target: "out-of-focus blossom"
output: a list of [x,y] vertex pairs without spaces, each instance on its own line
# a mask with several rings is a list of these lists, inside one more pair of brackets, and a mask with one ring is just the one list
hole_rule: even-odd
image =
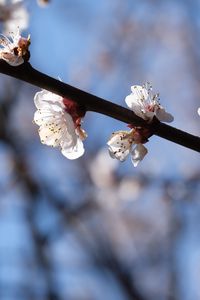
[[173,116],[165,111],[165,109],[160,105],[159,100],[159,94],[153,94],[152,90],[152,86],[147,82],[142,86],[137,85],[131,86],[131,89],[132,93],[125,98],[125,101],[128,107],[138,116],[142,118],[150,123],[153,119],[154,115],[159,120],[163,122],[172,122],[173,120]]
[[197,112],[199,115],[200,117],[200,106],[197,111]]
[[36,93],[34,100],[37,110],[34,116],[34,122],[41,127],[39,127],[39,132],[40,138],[42,143],[54,147],[60,147],[63,155],[69,159],[76,159],[84,154],[84,150],[83,141],[87,136],[85,132],[81,127],[81,118],[84,116],[85,112],[80,109],[77,104],[70,100],[64,98],[51,92],[44,90]]
[[132,201],[138,199],[138,197],[140,193],[142,190],[142,184],[139,179],[140,178],[123,177],[118,186],[118,194],[121,201],[123,201],[127,202],[131,200]]
[[38,5],[42,7],[46,7],[50,2],[50,0],[37,0]]
[[112,187],[115,183],[115,171],[117,167],[118,163],[116,160],[112,160],[107,154],[107,152],[105,149],[101,149],[90,163],[89,168],[91,178],[95,185],[99,188],[107,188]]
[[20,34],[18,29],[16,33],[14,33],[10,34],[10,40],[7,36],[1,35],[0,40],[0,59],[2,59],[12,66],[18,66],[29,60],[30,56],[29,48],[30,42],[30,36],[27,37],[29,38],[22,38]]
[[6,34],[13,31],[18,27],[22,30],[26,29],[28,26],[29,16],[27,11],[22,0],[10,0],[12,1],[4,0],[0,0],[0,22],[3,22],[4,32]]
[[117,159],[124,162],[129,154],[131,155],[131,160],[135,168],[137,166],[140,161],[144,158],[148,151],[147,151],[146,147],[144,147],[142,143],[136,143],[138,134],[135,129],[131,129],[130,131],[118,131],[113,133],[110,138],[107,144],[109,147],[109,152],[111,157]]

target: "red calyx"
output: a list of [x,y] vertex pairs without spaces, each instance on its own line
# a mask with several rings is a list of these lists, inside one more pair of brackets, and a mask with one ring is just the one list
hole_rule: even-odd
[[130,124],[126,126],[130,127],[128,128],[134,129],[134,140],[136,143],[140,143],[144,144],[144,143],[148,142],[148,139],[152,134],[151,130],[147,128],[145,128],[134,126]]
[[64,98],[63,99],[63,104],[64,102],[66,112],[70,114],[74,122],[75,126],[76,127],[81,126],[81,119],[85,116],[86,110],[81,106],[75,102],[70,99]]

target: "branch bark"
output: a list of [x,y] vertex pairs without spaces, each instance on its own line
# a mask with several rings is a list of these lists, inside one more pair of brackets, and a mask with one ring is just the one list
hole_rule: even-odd
[[85,107],[86,111],[91,111],[103,114],[128,124],[132,124],[135,126],[139,126],[149,128],[153,134],[198,152],[200,152],[200,137],[193,135],[160,122],[156,120],[156,121],[148,125],[144,120],[140,118],[131,111],[130,110],[113,103],[91,94],[69,85],[64,83],[38,71],[32,67],[29,63],[25,63],[17,67],[13,67],[8,64],[4,61],[0,59],[0,72],[2,73],[21,80],[27,82],[31,84],[50,91],[59,95],[63,97],[68,98],[76,102],[80,105]]

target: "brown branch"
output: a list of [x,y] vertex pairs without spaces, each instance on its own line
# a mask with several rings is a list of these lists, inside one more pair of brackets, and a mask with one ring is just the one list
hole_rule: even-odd
[[38,71],[33,68],[29,63],[25,63],[17,67],[13,67],[8,64],[4,61],[0,59],[0,72],[7,75],[11,76],[39,87],[50,91],[55,93],[63,97],[69,98],[81,105],[84,106],[87,111],[92,111],[100,113],[111,117],[126,123],[128,124],[132,124],[135,126],[141,126],[150,129],[152,133],[163,138],[196,151],[200,153],[200,137],[198,137],[157,121],[151,124],[147,124],[144,120],[140,118],[131,111],[130,110],[108,101],[86,92],[64,83]]

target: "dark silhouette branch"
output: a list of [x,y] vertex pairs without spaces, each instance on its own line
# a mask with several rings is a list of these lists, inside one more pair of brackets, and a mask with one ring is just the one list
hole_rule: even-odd
[[50,91],[55,93],[63,97],[68,98],[76,102],[80,105],[85,107],[86,111],[92,111],[106,115],[128,124],[132,124],[135,126],[141,126],[146,128],[150,128],[151,133],[163,138],[196,151],[200,153],[200,137],[190,134],[160,122],[156,119],[155,121],[148,125],[144,120],[140,118],[131,111],[130,110],[113,103],[91,94],[81,90],[50,77],[34,69],[29,63],[25,63],[17,67],[13,67],[8,64],[4,61],[0,59],[0,72],[2,73],[21,80]]

